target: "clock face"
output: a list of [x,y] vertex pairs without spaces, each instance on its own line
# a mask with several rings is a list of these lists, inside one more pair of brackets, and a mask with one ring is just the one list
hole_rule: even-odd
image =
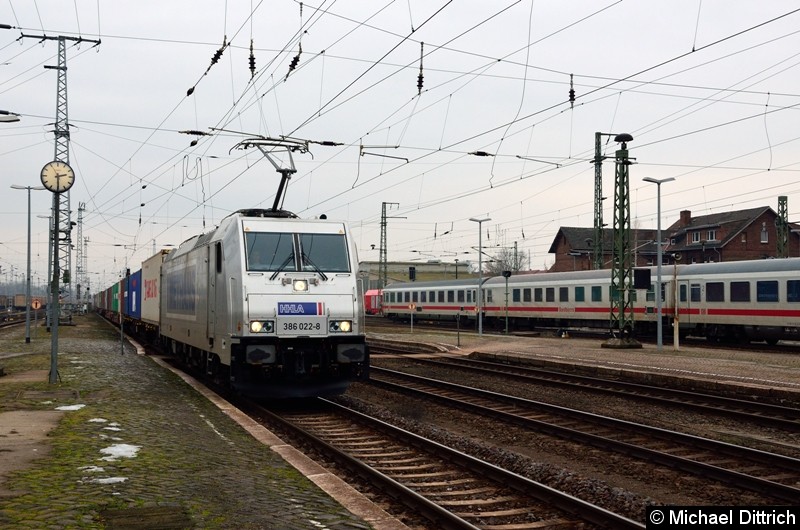
[[55,193],[59,193],[64,192],[70,189],[74,183],[75,177],[73,170],[67,163],[59,161],[54,161],[46,164],[41,171],[41,181],[45,188]]

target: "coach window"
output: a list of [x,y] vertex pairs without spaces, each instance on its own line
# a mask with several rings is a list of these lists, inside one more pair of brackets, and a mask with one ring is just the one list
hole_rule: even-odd
[[650,302],[655,301],[655,288],[654,284],[651,283],[648,288],[646,292],[646,301]]
[[455,303],[455,291],[451,290],[447,291],[447,302],[453,303],[454,301]]
[[800,302],[800,280],[787,280],[787,302]]
[[562,302],[569,302],[569,288],[567,287],[560,287],[559,290],[559,301]]
[[488,302],[493,302],[493,290],[489,289],[490,290],[481,290],[484,294],[485,300]]
[[545,298],[546,302],[554,302],[555,300],[555,289],[551,287],[547,288],[545,288]]
[[584,302],[585,300],[585,292],[584,294],[585,288],[582,286],[577,286],[576,285],[574,294],[575,298],[575,302]]
[[471,303],[473,299],[473,291],[471,290],[467,290],[466,293],[466,301],[467,303]]
[[462,290],[458,290],[457,293],[457,302],[465,302],[465,292]]
[[534,288],[534,301],[537,302],[541,302],[543,301],[542,292],[542,288]]
[[425,303],[427,302],[427,292],[423,291],[420,294],[420,302]]
[[757,281],[757,302],[779,302],[778,285],[778,281]]
[[443,291],[438,291],[438,302],[443,303],[445,302],[445,292]]
[[724,291],[724,282],[706,282],[706,302],[725,302]]
[[418,292],[414,291],[413,293],[412,291],[412,299],[411,301],[415,303],[419,301],[418,298]]
[[700,302],[701,300],[701,285],[699,284],[691,284],[691,302]]
[[[750,302],[750,281],[732,281],[730,284],[730,302]],[[776,286],[776,297],[777,295],[777,282],[775,282]]]
[[406,291],[405,293],[404,291],[404,302],[406,303],[410,302],[410,292]]
[[520,302],[521,298],[520,297],[520,289],[516,288],[512,290],[512,302]]
[[531,302],[531,289],[529,288],[524,288],[523,291],[523,302]]
[[591,301],[594,302],[602,302],[602,287],[600,286],[592,286],[591,289]]
[[431,303],[435,302],[436,300],[436,292],[434,291],[429,291],[428,298]]

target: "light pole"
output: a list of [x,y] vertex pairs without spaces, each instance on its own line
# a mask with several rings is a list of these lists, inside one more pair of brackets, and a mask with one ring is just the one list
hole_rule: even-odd
[[471,218],[468,220],[478,223],[479,229],[479,245],[478,249],[479,257],[479,282],[477,292],[478,329],[479,333],[479,336],[482,336],[482,223],[491,220],[490,218],[485,218],[479,219],[475,218]]
[[22,189],[27,190],[28,194],[27,236],[27,262],[26,285],[26,329],[25,342],[29,344],[31,339],[30,324],[31,287],[31,204],[31,190],[46,190],[41,186],[23,186],[12,184],[11,189]]
[[7,123],[16,122],[20,122],[20,115],[13,112],[4,110],[0,110],[0,122]]
[[644,177],[642,181],[657,184],[657,268],[656,289],[657,311],[657,350],[660,351],[663,347],[663,336],[661,278],[662,256],[661,218],[661,194],[660,187],[662,183],[673,181],[675,177],[670,177],[662,179],[657,179],[650,177]]

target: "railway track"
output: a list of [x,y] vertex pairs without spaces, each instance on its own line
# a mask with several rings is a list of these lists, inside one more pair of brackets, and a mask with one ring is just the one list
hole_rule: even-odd
[[380,368],[373,366],[370,383],[404,394],[440,402],[539,432],[636,458],[761,494],[768,497],[792,503],[800,496],[800,460],[794,458],[658,428],[473,388]]
[[509,378],[529,384],[546,385],[572,389],[585,390],[620,397],[628,397],[664,405],[694,410],[715,415],[723,415],[741,421],[747,421],[775,428],[781,428],[791,432],[800,432],[800,409],[774,404],[649,385],[566,373],[536,368],[463,358],[443,357],[436,359],[413,358],[413,361],[435,367],[451,369],[455,368],[485,375],[491,375]]
[[364,478],[380,490],[389,493],[439,528],[455,529],[498,528],[530,529],[539,528],[570,528],[587,524],[602,528],[627,529],[643,529],[644,525],[496,466],[325,399],[318,399],[314,410],[277,411],[260,408],[257,413],[291,431],[292,435]]

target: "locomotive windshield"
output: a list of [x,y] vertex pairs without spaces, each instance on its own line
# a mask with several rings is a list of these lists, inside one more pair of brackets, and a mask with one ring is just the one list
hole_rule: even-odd
[[262,271],[273,272],[290,271],[333,272],[350,272],[350,268],[345,236],[341,234],[333,234],[258,232],[246,232],[245,238],[247,257],[247,269],[251,271]]

